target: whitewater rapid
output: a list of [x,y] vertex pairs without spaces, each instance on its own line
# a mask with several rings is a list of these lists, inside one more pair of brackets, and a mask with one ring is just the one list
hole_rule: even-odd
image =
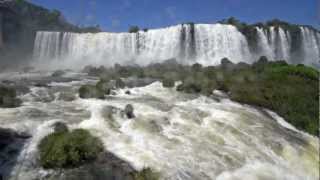
[[[71,129],[78,128],[87,129],[102,140],[107,150],[132,164],[137,170],[146,167],[150,167],[160,172],[163,179],[181,180],[208,179],[229,180],[241,179],[308,180],[319,180],[319,139],[310,135],[298,131],[276,114],[267,110],[261,110],[231,101],[218,91],[215,98],[184,94],[171,89],[164,89],[159,81],[145,87],[117,90],[116,94],[104,100],[89,99],[85,100],[78,98],[71,102],[58,100],[59,93],[64,91],[75,92],[81,84],[96,83],[95,79],[83,79],[83,80],[67,82],[51,83],[52,88],[46,88],[32,87],[31,92],[20,97],[24,100],[23,106],[15,109],[0,109],[0,126],[14,129],[18,131],[28,132],[33,135],[24,147],[12,172],[11,179],[34,179],[44,177],[52,171],[42,170],[37,162],[37,145],[42,138],[53,131],[52,124],[59,121],[66,122]],[[103,115],[103,109],[107,106],[123,109],[128,104],[133,104],[136,119],[127,119],[117,113],[110,119],[106,119]],[[131,94],[126,94],[126,90],[130,90]],[[69,75],[77,77],[78,73]]]
[[136,33],[112,33],[108,32],[94,33],[49,32],[41,31],[37,33],[34,46],[34,56],[35,60],[34,65],[39,66],[48,67],[48,64],[54,67],[80,68],[86,65],[103,65],[110,66],[115,64],[136,65],[147,65],[153,63],[160,63],[165,60],[175,58],[182,64],[189,64],[200,63],[207,66],[219,64],[222,58],[226,57],[235,63],[242,62],[251,63],[257,60],[261,56],[266,56],[271,60],[285,60],[290,63],[296,64],[301,63],[314,66],[318,66],[320,57],[320,33],[307,27],[300,27],[301,38],[295,46],[293,46],[290,32],[280,27],[269,27],[269,29],[264,29],[256,27],[257,32],[252,34],[256,39],[256,47],[250,47],[247,38],[235,27],[231,25],[215,24],[185,24],[157,29],[153,29]]

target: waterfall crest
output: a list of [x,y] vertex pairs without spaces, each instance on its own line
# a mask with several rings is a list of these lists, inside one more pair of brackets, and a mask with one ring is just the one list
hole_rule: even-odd
[[[122,64],[131,65],[135,64],[142,65],[147,65],[151,63],[157,63],[172,58],[176,58],[180,63],[187,64],[200,63],[204,65],[215,65],[219,64],[221,59],[226,57],[235,63],[240,62],[252,63],[261,56],[266,56],[272,60],[285,60],[290,63],[301,63],[318,66],[320,53],[320,33],[306,27],[300,27],[301,37],[300,49],[298,53],[292,47],[292,40],[290,32],[280,27],[270,27],[267,29],[256,27],[257,35],[257,46],[255,52],[250,49],[247,39],[237,28],[231,25],[215,24],[183,24],[160,29],[156,29],[145,32],[141,31],[137,33],[111,33],[107,32],[95,33],[47,32],[37,32],[34,48],[34,56],[38,63],[63,62],[67,67],[71,67],[90,64],[95,65],[113,65],[117,63]],[[303,58],[297,59],[296,54]]]

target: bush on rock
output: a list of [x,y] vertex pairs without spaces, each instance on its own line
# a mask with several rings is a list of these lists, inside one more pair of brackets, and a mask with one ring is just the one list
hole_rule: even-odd
[[82,86],[79,90],[79,94],[80,98],[86,99],[91,98],[95,98],[104,99],[104,92],[100,89],[95,86],[89,85],[86,85]]
[[89,132],[83,129],[77,129],[71,132],[57,132],[49,135],[42,139],[38,146],[40,154],[40,163],[42,167],[51,169],[58,168],[71,168],[80,166],[85,163],[95,160],[98,157],[99,153],[103,152],[103,145],[101,141],[97,138],[92,136]]

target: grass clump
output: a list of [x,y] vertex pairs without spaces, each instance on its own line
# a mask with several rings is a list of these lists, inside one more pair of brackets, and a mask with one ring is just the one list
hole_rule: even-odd
[[71,168],[80,166],[85,163],[92,161],[96,159],[99,153],[103,152],[103,145],[101,141],[97,138],[92,136],[89,132],[83,129],[77,129],[71,132],[57,132],[49,135],[42,139],[38,146],[40,154],[40,162],[41,166],[48,169],[61,168]]

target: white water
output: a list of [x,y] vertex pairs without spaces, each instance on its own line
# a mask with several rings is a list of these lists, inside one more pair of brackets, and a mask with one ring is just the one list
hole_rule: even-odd
[[[46,96],[46,92],[55,94],[65,88],[76,90],[78,86],[90,80],[84,80],[83,82],[57,83],[50,83],[54,88],[32,88],[32,92],[22,97],[24,103],[22,107],[14,109],[0,109],[0,127],[7,127],[22,131],[28,131],[34,136],[26,145],[12,174],[12,179],[39,179],[51,171],[45,171],[37,166],[37,145],[40,139],[52,131],[51,125],[57,121],[62,121],[68,124],[70,128],[84,128],[89,130],[95,135],[101,138],[107,150],[112,152],[130,163],[138,169],[145,167],[151,167],[161,172],[163,179],[181,180],[208,179],[226,180],[247,179],[253,180],[257,179],[290,180],[319,180],[319,144],[318,139],[307,134],[298,131],[274,113],[269,111],[263,113],[254,108],[236,103],[224,98],[220,102],[203,96],[198,97],[182,94],[172,89],[165,89],[157,82],[145,87],[130,89],[131,95],[125,94],[126,89],[118,91],[116,96],[107,100],[98,100],[92,99],[86,100],[78,99],[72,102],[57,101],[47,102],[38,101],[39,97]],[[123,109],[127,103],[133,104],[135,111],[136,118],[130,120],[116,114],[113,120],[103,118],[101,111],[107,105]],[[47,116],[36,118],[30,118],[28,109],[37,109],[47,114]]]
[[[290,41],[291,43],[290,37],[290,33],[284,31],[280,26],[278,32],[276,31],[274,27],[270,27],[269,32],[270,32],[270,36],[268,36],[268,32],[267,32],[262,28],[257,27],[258,41],[258,49],[259,47],[258,57],[261,56],[265,56],[272,60],[286,60],[290,62],[291,59],[290,54],[291,46]],[[267,38],[270,37],[270,39]]]
[[[147,32],[140,31],[139,33],[86,33],[82,34],[62,32],[38,32],[36,37],[34,51],[34,56],[36,60],[35,65],[53,66],[56,67],[60,66],[76,68],[80,68],[85,65],[98,65],[131,64],[146,65],[152,63],[157,63],[171,58],[175,58],[180,62],[186,64],[192,64],[196,62],[206,65],[214,65],[219,64],[221,59],[226,57],[236,63],[242,61],[249,63],[253,62],[263,55],[272,60],[285,60],[290,63],[298,60],[293,60],[296,55],[292,56],[291,47],[291,36],[289,32],[281,28],[270,27],[269,32],[257,27],[257,35],[258,43],[257,52],[250,52],[247,41],[244,35],[237,30],[234,26],[218,24],[196,24],[193,29],[191,25],[179,25],[166,28],[150,30]],[[320,44],[319,33],[305,27],[301,27],[302,40],[301,47],[302,59],[298,58],[299,63],[303,63],[309,65],[319,65]]]
[[305,63],[310,64],[317,62],[319,63],[320,59],[320,52],[319,37],[319,33],[316,34],[309,29],[307,28],[301,27],[302,37],[302,41],[304,53],[304,59]]

